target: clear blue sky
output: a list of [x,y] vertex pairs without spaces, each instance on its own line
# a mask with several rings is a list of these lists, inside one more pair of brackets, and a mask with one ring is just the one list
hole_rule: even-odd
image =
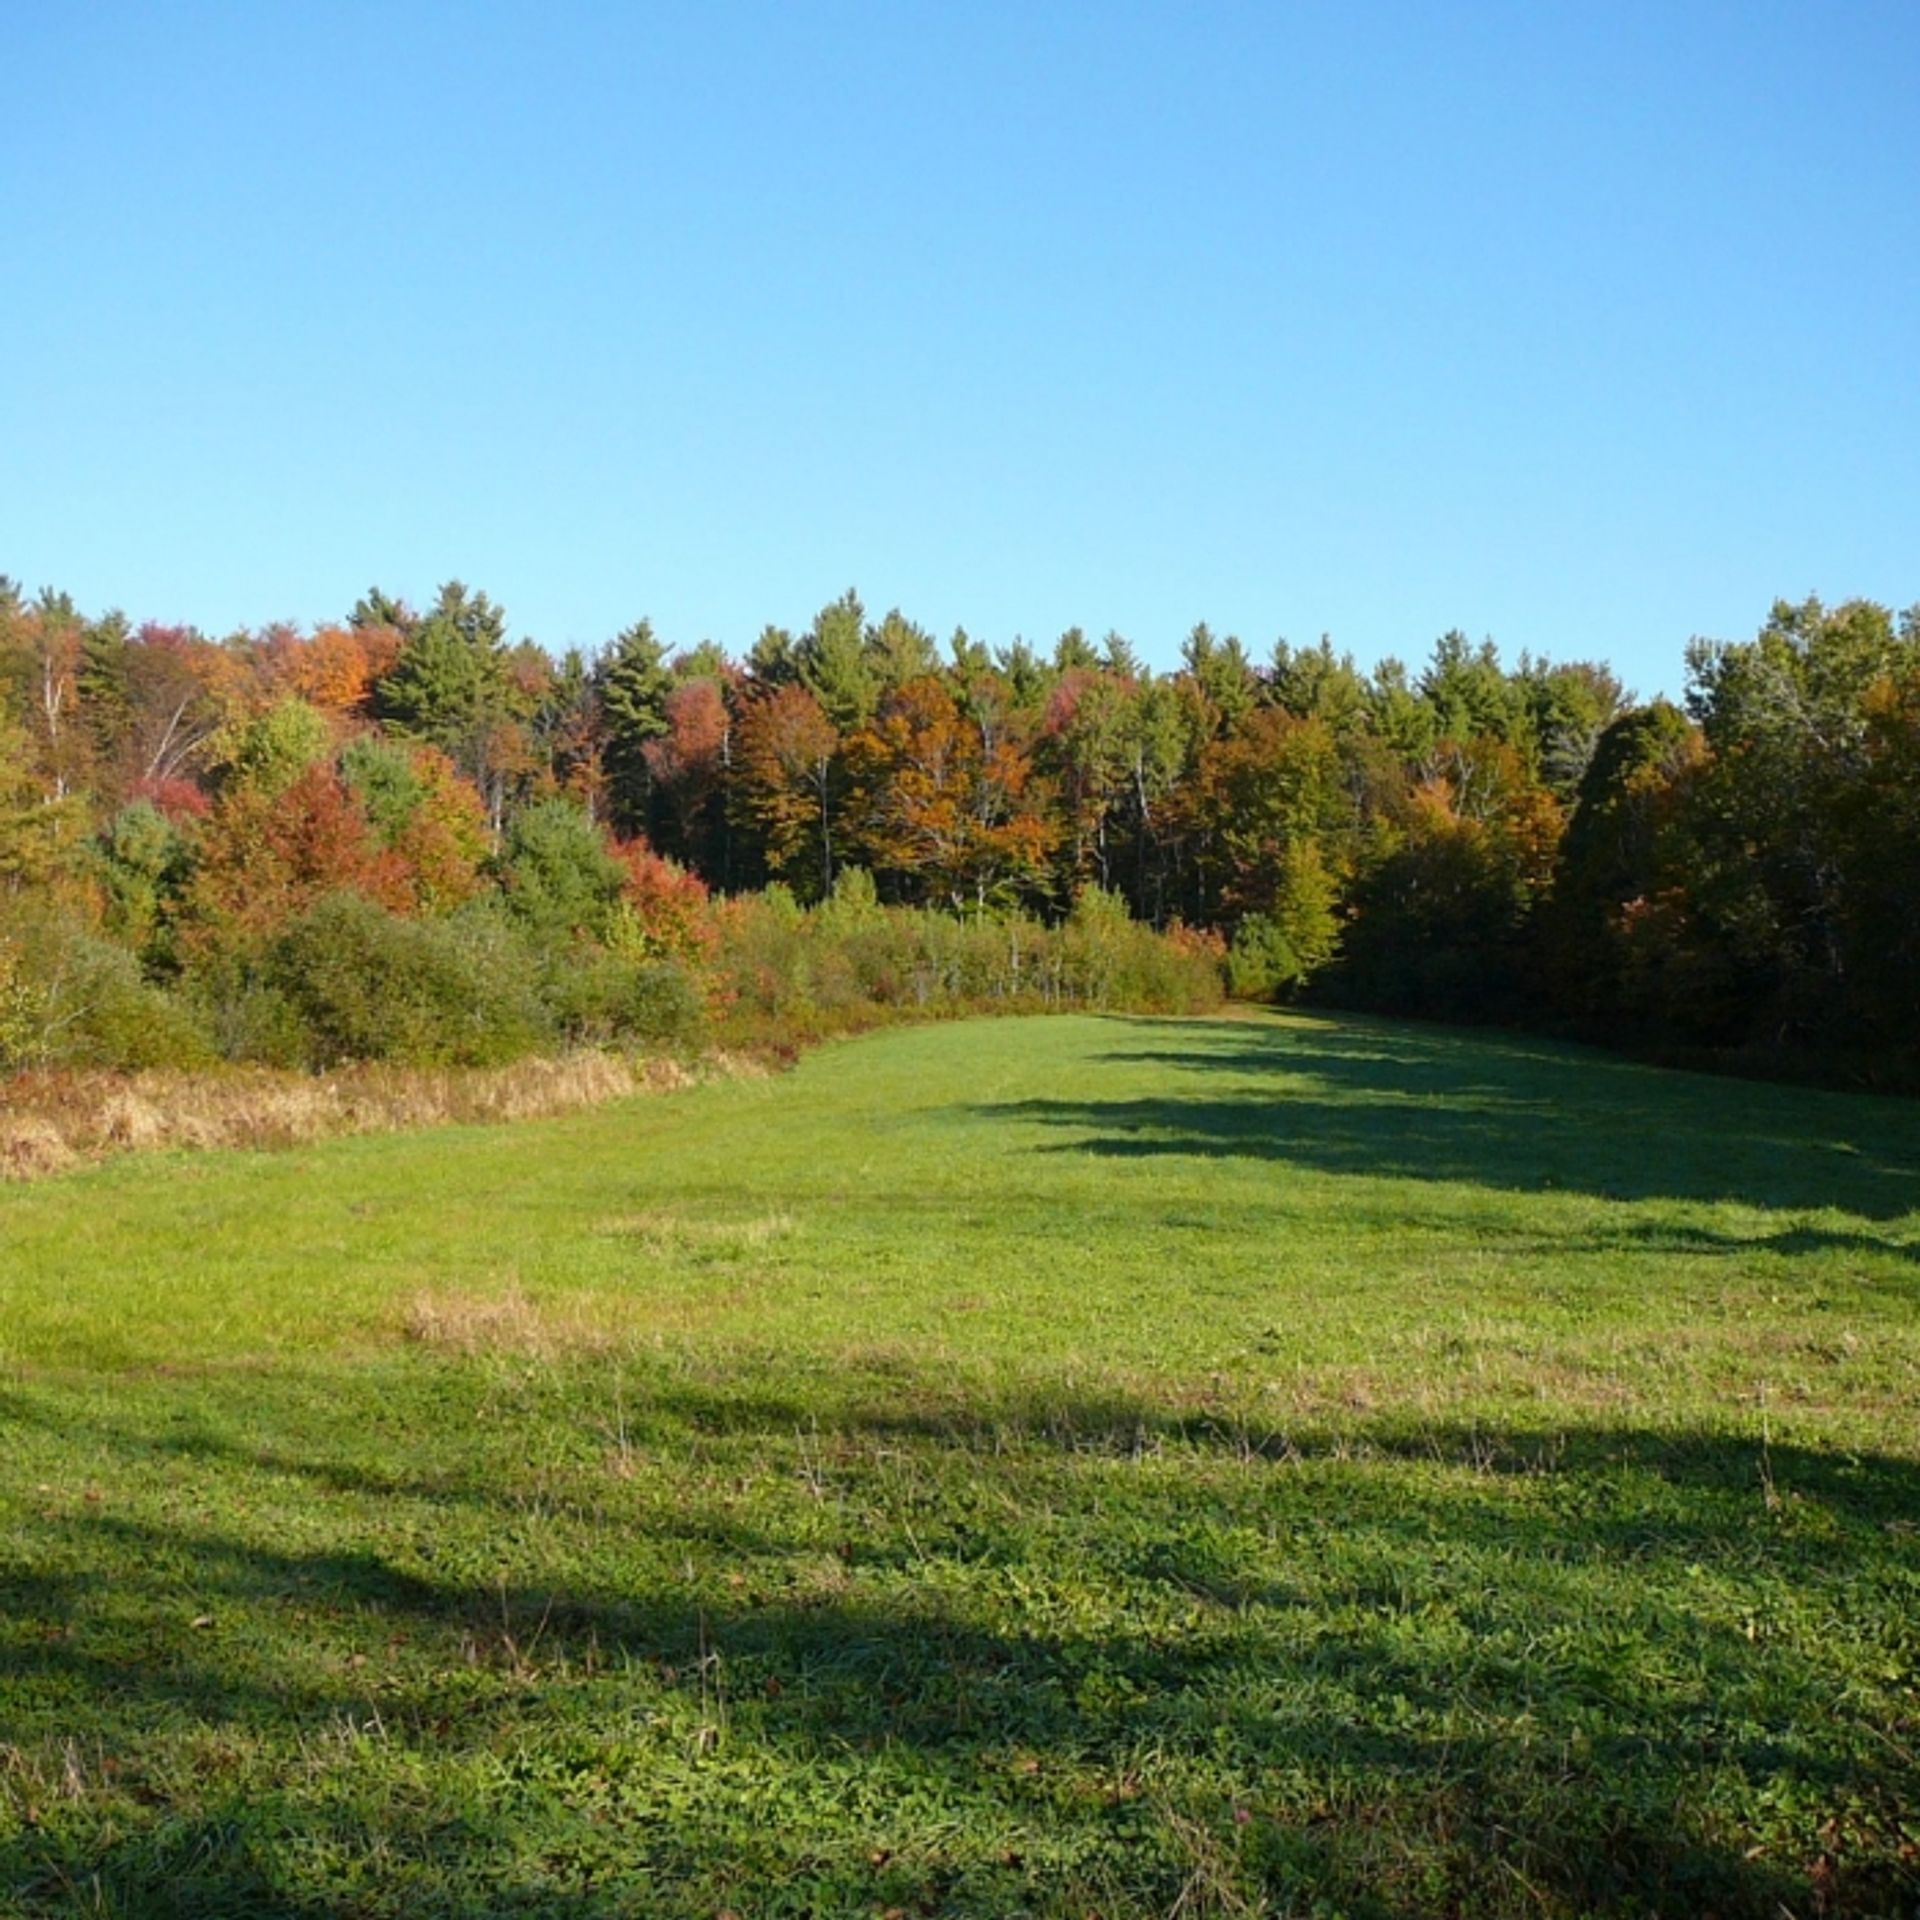
[[450,575],[485,588],[546,645],[595,644],[644,611],[671,641],[746,646],[766,619],[799,625],[841,589],[992,641],[1116,627],[1163,665],[1199,617],[1264,651],[1277,634],[1417,657],[1450,625],[1559,657],[1608,656],[1643,690],[1676,687],[1689,634],[1750,634],[1775,595],[1920,596],[1920,4],[1630,4],[811,4],[90,4],[12,8],[0,176],[8,287],[0,308],[0,571],[139,615],[229,626],[338,617],[371,582],[419,600]]

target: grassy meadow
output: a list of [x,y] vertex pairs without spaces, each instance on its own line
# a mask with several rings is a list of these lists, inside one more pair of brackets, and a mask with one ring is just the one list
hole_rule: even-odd
[[1566,1047],[1362,1021],[1266,1015],[1205,1020],[1056,1017],[901,1029],[815,1051],[794,1070],[512,1125],[341,1139],[282,1152],[138,1155],[0,1193],[0,1914],[355,1916],[876,1915],[1898,1915],[1920,1906],[1920,1108],[1659,1072]]

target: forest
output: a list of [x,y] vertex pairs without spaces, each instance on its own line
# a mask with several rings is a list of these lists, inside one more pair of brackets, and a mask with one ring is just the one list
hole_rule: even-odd
[[944,645],[896,609],[875,620],[851,590],[797,631],[769,625],[742,660],[708,642],[676,650],[642,619],[590,655],[514,639],[500,604],[453,581],[423,610],[373,589],[338,624],[265,626],[222,636],[105,613],[0,578],[0,1068],[492,1062],[569,1045],[678,1040],[725,1016],[827,1024],[849,1009],[1038,1004],[1188,1009],[1233,994],[1545,1029],[1664,1057],[1911,1087],[1920,1071],[1920,608],[1778,601],[1753,639],[1690,644],[1683,705],[1636,699],[1604,662],[1553,663],[1448,632],[1416,669],[1390,658],[1368,673],[1325,641],[1260,657],[1198,624],[1171,671],[1153,672],[1119,635],[987,648],[959,630]]

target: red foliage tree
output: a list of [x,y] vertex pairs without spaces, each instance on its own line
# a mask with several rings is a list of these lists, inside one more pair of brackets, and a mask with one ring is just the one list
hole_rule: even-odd
[[225,795],[203,829],[190,906],[197,939],[212,943],[263,936],[323,896],[346,889],[360,893],[395,911],[408,911],[416,897],[407,862],[399,852],[380,846],[358,801],[330,764],[309,767],[287,790],[273,795],[244,785]]
[[703,677],[686,681],[672,690],[665,703],[666,732],[644,743],[643,755],[658,801],[669,848],[679,856],[697,861],[710,854],[710,843],[719,818],[730,754],[732,721],[724,691],[718,681]]
[[647,951],[703,969],[714,953],[717,937],[708,888],[696,874],[656,852],[641,839],[616,844],[615,853],[626,871],[622,897],[632,913],[634,926]]

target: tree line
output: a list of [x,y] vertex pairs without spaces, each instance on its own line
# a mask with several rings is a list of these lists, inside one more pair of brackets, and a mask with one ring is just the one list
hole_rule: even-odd
[[336,922],[308,942],[362,938],[466,943],[440,991],[449,1003],[513,975],[496,931],[508,923],[548,954],[584,951],[709,970],[721,903],[771,897],[779,914],[840,904],[1050,928],[1091,899],[1186,942],[1189,956],[1216,941],[1235,989],[1439,1017],[1545,1022],[1604,1041],[1704,1054],[1802,1056],[1889,1080],[1920,1066],[1920,609],[1778,602],[1754,639],[1690,645],[1683,703],[1637,702],[1602,662],[1502,661],[1494,645],[1448,632],[1416,669],[1391,659],[1369,672],[1326,642],[1253,657],[1238,639],[1195,626],[1171,671],[1153,672],[1118,635],[989,648],[958,631],[944,644],[897,610],[874,619],[850,591],[795,631],[769,625],[742,660],[706,643],[675,651],[643,619],[588,656],[513,640],[499,604],[453,581],[423,610],[374,589],[338,623],[227,634],[81,613],[67,596],[0,583],[0,930],[11,941],[16,1032],[48,920],[118,952],[158,992],[197,980],[208,1006],[275,1005],[267,960],[323,906]]

